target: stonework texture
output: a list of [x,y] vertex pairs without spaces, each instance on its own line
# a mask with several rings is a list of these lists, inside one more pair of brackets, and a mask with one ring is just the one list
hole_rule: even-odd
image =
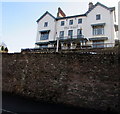
[[119,54],[82,54],[75,52],[77,53],[55,53],[41,54],[37,53],[7,54],[2,54],[2,81],[3,91],[8,92],[14,93],[44,101],[56,103],[61,103],[69,105],[100,110],[106,111],[107,110],[118,112],[120,111],[120,105],[119,100],[120,94],[120,90],[119,86],[120,82],[120,58]]

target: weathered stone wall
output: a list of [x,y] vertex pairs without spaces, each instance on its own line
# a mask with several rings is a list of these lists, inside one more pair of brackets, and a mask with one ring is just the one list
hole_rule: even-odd
[[119,82],[120,84],[120,59],[119,55],[115,54],[82,54],[78,53],[44,54],[33,54],[27,53],[29,54],[3,54],[2,58],[3,66],[3,91],[17,93],[22,95],[36,98],[40,100],[58,103],[70,104],[71,105],[94,109],[103,110],[119,111],[120,109],[119,100],[120,94]]

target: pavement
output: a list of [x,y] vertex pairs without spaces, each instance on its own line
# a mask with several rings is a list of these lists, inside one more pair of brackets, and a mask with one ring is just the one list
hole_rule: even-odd
[[2,113],[3,114],[25,114],[23,113],[33,114],[40,113],[38,114],[45,113],[57,113],[55,114],[62,113],[60,114],[66,113],[64,114],[69,113],[69,114],[71,113],[78,114],[76,113],[82,114],[86,113],[88,114],[92,113],[90,114],[113,114],[109,112],[105,112],[91,109],[80,108],[76,107],[68,106],[61,104],[52,104],[44,102],[36,101],[34,99],[26,98],[20,96],[7,93],[2,93],[2,109],[1,108],[0,110],[2,110]]

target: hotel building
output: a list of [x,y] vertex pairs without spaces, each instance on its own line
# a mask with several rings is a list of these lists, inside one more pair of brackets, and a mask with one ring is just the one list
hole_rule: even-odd
[[66,16],[66,14],[61,10],[63,9],[59,8],[58,9],[57,17],[55,17],[47,11],[37,20],[37,24],[38,24],[36,41],[35,46],[37,48],[56,48],[57,46],[61,49],[67,49],[86,48],[99,48],[110,47],[114,47],[115,43],[115,40],[117,36],[116,34],[117,32],[116,26],[117,28],[116,21],[115,7],[108,7],[98,2],[94,5],[91,1],[88,5],[88,11],[87,11],[83,14],[70,16]]

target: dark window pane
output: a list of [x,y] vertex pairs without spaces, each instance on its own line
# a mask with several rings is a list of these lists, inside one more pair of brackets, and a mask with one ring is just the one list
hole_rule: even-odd
[[44,27],[47,27],[48,26],[48,22],[45,22],[44,25]]
[[60,35],[59,36],[61,39],[64,38],[64,31],[60,31]]
[[93,48],[103,48],[104,46],[104,41],[93,41]]
[[96,14],[96,20],[100,20],[101,17],[99,13],[97,16]]
[[81,38],[82,34],[82,29],[78,29],[77,32],[77,37],[80,38]]
[[78,19],[78,24],[82,23],[82,19]]
[[71,38],[72,38],[73,34],[73,30],[69,30],[68,33],[68,37]]
[[50,33],[48,33],[44,32],[46,33],[41,33],[41,35],[40,40],[48,40],[49,34]]
[[61,26],[64,26],[64,21],[61,21]]
[[104,26],[97,26],[93,27],[93,35],[103,35],[104,33]]
[[70,20],[69,23],[69,25],[73,25],[73,20]]

